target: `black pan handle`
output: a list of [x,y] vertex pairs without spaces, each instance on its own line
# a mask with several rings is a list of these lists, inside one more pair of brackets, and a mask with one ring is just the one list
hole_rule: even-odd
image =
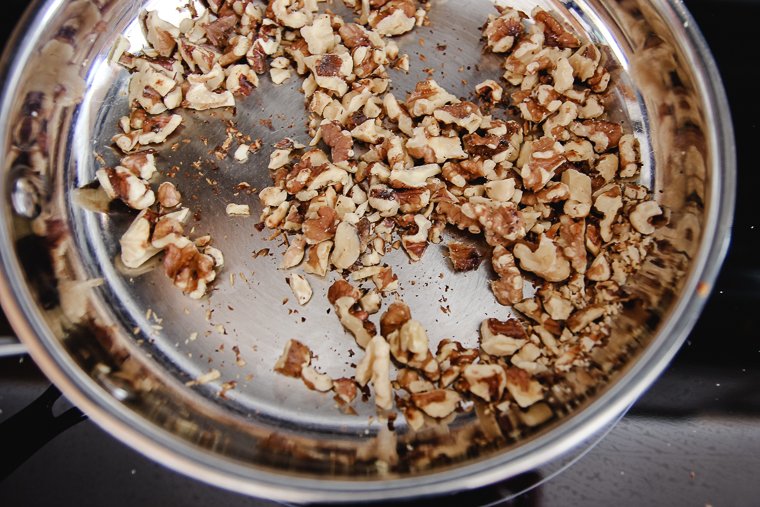
[[54,385],[50,385],[33,403],[0,424],[0,480],[1,481],[10,475],[20,466],[43,446],[62,432],[87,418],[78,408],[73,407],[55,417],[53,413],[53,405],[61,397],[61,393]]

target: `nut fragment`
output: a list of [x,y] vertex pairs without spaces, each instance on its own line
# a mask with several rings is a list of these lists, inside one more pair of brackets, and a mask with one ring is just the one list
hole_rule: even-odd
[[371,381],[373,385],[375,393],[375,402],[378,407],[384,410],[390,410],[393,405],[393,390],[390,379],[390,348],[388,344],[382,336],[377,335],[367,344],[365,354],[357,366],[356,371],[356,380],[359,385],[364,386]]
[[524,269],[532,272],[550,282],[560,282],[566,279],[570,276],[570,264],[551,239],[542,233],[539,239],[539,244],[537,249],[533,251],[527,246],[523,244],[516,245],[514,249],[514,255],[520,262],[520,266]]
[[250,209],[249,205],[245,204],[228,203],[226,207],[226,214],[229,216],[250,216]]
[[530,377],[529,373],[519,368],[513,367],[507,369],[506,382],[506,387],[511,395],[520,407],[526,408],[543,399],[543,388],[540,383]]
[[293,293],[297,300],[298,304],[303,306],[311,299],[313,292],[308,280],[303,276],[299,274],[292,274],[289,279],[289,284]]
[[461,400],[460,396],[457,392],[447,389],[437,389],[431,391],[412,394],[411,399],[413,404],[424,412],[428,416],[441,419],[446,417],[455,411]]
[[311,352],[307,346],[297,340],[292,339],[287,342],[283,352],[275,364],[274,369],[277,372],[290,377],[300,377],[303,369],[308,366],[311,360]]
[[510,319],[503,322],[496,319],[486,319],[481,325],[480,331],[481,335],[481,347],[487,354],[495,356],[510,356],[522,347],[527,341],[527,335],[525,329],[521,323],[515,319]]
[[483,257],[475,246],[455,242],[448,245],[448,255],[454,269],[454,270],[459,272],[477,270],[483,259]]
[[506,386],[506,375],[503,367],[496,364],[469,364],[463,368],[462,375],[468,384],[468,388],[471,393],[488,402],[500,400]]
[[334,248],[330,259],[332,264],[338,269],[347,269],[353,265],[358,259],[361,253],[360,246],[360,240],[357,229],[354,225],[344,221],[339,224],[336,229],[334,243]]
[[163,208],[173,208],[179,205],[181,201],[181,195],[172,182],[164,182],[159,185],[157,192],[158,201]]
[[663,214],[662,210],[656,201],[646,201],[636,205],[629,215],[629,219],[631,224],[639,233],[647,235],[651,234],[655,232],[655,228],[652,224],[652,219]]

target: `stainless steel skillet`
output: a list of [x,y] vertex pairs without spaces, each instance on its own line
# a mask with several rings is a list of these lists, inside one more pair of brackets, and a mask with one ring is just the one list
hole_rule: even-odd
[[[126,111],[126,73],[104,61],[116,34],[123,33],[140,46],[139,12],[146,7],[176,21],[178,1],[52,1],[36,3],[4,56],[0,152],[3,163],[0,290],[3,306],[35,360],[66,395],[108,431],[163,463],[208,482],[249,494],[294,501],[348,501],[410,497],[469,489],[522,472],[559,455],[603,427],[637,397],[666,366],[692,326],[708,293],[726,248],[733,207],[735,166],[728,108],[715,66],[698,32],[679,1],[514,1],[526,11],[539,4],[563,17],[585,35],[609,46],[620,67],[617,115],[632,125],[648,155],[641,178],[672,212],[670,224],[658,233],[662,244],[631,286],[647,306],[628,310],[588,376],[564,380],[576,395],[554,406],[555,417],[545,426],[513,435],[482,438],[494,429],[474,414],[460,418],[446,430],[413,435],[399,428],[395,437],[373,418],[373,406],[357,405],[357,416],[343,414],[326,398],[272,372],[272,365],[287,339],[297,337],[310,344],[329,374],[351,374],[348,339],[324,303],[317,299],[294,315],[282,301],[291,294],[276,266],[280,246],[253,229],[254,220],[230,220],[221,210],[231,200],[258,206],[257,198],[234,189],[243,180],[260,189],[268,183],[265,149],[244,167],[228,159],[193,171],[190,162],[203,158],[225,138],[220,115],[196,116],[181,135],[198,140],[175,151],[167,148],[158,153],[163,167],[182,166],[177,176],[184,191],[197,196],[197,233],[212,231],[228,262],[211,298],[198,304],[183,297],[156,272],[126,274],[115,265],[117,239],[132,217],[126,213],[97,214],[73,203],[72,190],[92,180],[101,156],[108,164],[116,156],[107,149],[118,118]],[[401,42],[413,60],[423,51],[428,60],[409,75],[394,76],[394,88],[404,92],[425,76],[422,67],[433,68],[438,82],[453,90],[499,75],[497,63],[481,57],[478,28],[493,7],[489,1],[448,2],[434,2],[430,23]],[[434,282],[445,267],[441,252],[431,249],[422,264],[409,265],[400,253],[395,261],[407,301],[435,339],[451,336],[474,339],[483,315],[501,311],[487,289],[485,268],[465,276],[445,275],[449,290],[442,295]],[[287,136],[303,140],[303,108],[296,82],[278,88],[265,81],[237,112],[237,126],[269,145]],[[214,368],[220,370],[220,380],[190,388],[184,384]],[[444,295],[452,312],[443,315],[436,301]],[[100,278],[105,282],[94,288],[78,282]],[[238,382],[221,397],[222,382]],[[251,256],[267,247],[273,256]],[[391,457],[394,467],[377,466]]]

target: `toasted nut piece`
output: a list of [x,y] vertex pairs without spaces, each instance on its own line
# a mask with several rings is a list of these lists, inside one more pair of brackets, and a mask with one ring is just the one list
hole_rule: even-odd
[[495,81],[489,79],[477,85],[475,89],[477,94],[481,100],[490,104],[495,104],[501,102],[503,95],[503,88]]
[[347,52],[343,53],[334,53],[322,55],[315,55],[304,58],[304,62],[311,72],[317,86],[334,92],[341,97],[347,93],[348,89],[348,84],[344,79],[351,75],[353,68],[353,59],[350,53]]
[[529,247],[523,244],[519,244],[515,246],[513,251],[514,255],[520,262],[521,268],[532,272],[550,282],[559,282],[567,279],[570,275],[570,264],[565,258],[551,239],[545,235],[541,234],[538,247],[535,251],[531,251]]
[[597,153],[603,153],[609,149],[617,147],[622,136],[622,127],[618,124],[613,123],[601,120],[585,120],[581,123],[575,122],[570,126],[570,130],[576,135],[589,139],[594,144],[594,148]]
[[315,245],[312,245],[309,249],[307,259],[304,265],[304,272],[308,274],[314,274],[323,277],[326,275],[329,264],[329,258],[333,245],[333,241],[323,241]]
[[537,23],[543,24],[544,38],[546,46],[565,48],[577,48],[581,45],[578,37],[573,34],[561,23],[549,13],[537,7],[531,12],[532,16]]
[[273,83],[277,85],[281,84],[288,80],[292,75],[292,69],[288,67],[283,69],[272,67],[270,70],[270,77]]
[[632,134],[626,134],[621,137],[619,142],[620,164],[620,178],[630,178],[634,176],[638,173],[641,158],[639,144],[638,140]]
[[507,368],[506,382],[506,386],[509,392],[520,407],[526,408],[543,399],[543,388],[540,383],[530,377],[530,375],[525,371],[517,367]]
[[484,32],[487,47],[494,53],[505,53],[512,49],[515,40],[524,33],[524,28],[521,13],[513,8],[505,7],[498,17],[491,15],[488,22],[485,27]]
[[555,293],[552,293],[544,299],[543,304],[545,310],[553,320],[562,321],[566,320],[570,315],[574,309],[571,302],[568,300]]
[[333,387],[333,380],[326,374],[318,373],[312,366],[306,366],[301,369],[301,378],[308,388],[320,392],[325,392],[330,391]]
[[354,155],[353,146],[353,140],[350,132],[343,129],[338,121],[324,123],[320,128],[321,136],[325,143],[332,148],[331,156],[334,164],[346,161]]
[[268,168],[273,170],[278,169],[287,165],[290,161],[290,155],[292,151],[292,148],[285,148],[283,149],[277,149],[272,152],[270,156],[270,160]]
[[337,299],[334,304],[337,315],[343,327],[353,335],[360,347],[366,348],[372,337],[372,336],[365,326],[365,321],[350,312],[357,301],[355,298],[347,296]]
[[469,202],[463,204],[461,209],[463,214],[470,218],[475,219],[482,225],[487,243],[493,246],[519,239],[525,236],[526,230],[522,215],[515,204],[510,202],[506,203],[491,201],[487,199],[481,199],[471,198]]
[[316,17],[310,25],[306,25],[299,30],[301,34],[308,45],[309,52],[313,55],[317,55],[326,54],[333,50],[335,46],[335,39],[331,24],[330,15],[324,14]]
[[270,4],[271,11],[276,19],[283,25],[290,28],[298,29],[303,27],[312,21],[312,14],[307,8],[298,9],[297,4],[291,0],[273,0]]
[[311,299],[313,292],[308,280],[304,276],[297,274],[292,274],[289,279],[289,284],[293,293],[296,298],[299,305],[303,306]]
[[243,204],[229,203],[226,207],[226,214],[229,216],[250,216],[250,208],[248,204]]
[[191,241],[184,235],[183,224],[189,215],[189,211],[186,207],[175,212],[164,215],[159,218],[156,223],[151,238],[151,245],[158,249],[163,249],[172,244],[179,248],[185,247]]
[[275,364],[274,370],[281,374],[292,377],[300,377],[304,368],[310,365],[311,357],[311,351],[305,344],[291,338],[287,343],[281,355]]
[[302,227],[303,233],[307,243],[312,245],[334,238],[337,228],[337,214],[333,209],[328,206],[321,206],[317,212],[318,217],[305,220]]
[[268,187],[261,190],[259,194],[259,198],[264,206],[276,207],[283,203],[286,199],[288,194],[285,190],[277,187]]
[[629,219],[631,224],[635,230],[642,234],[648,235],[655,232],[655,228],[652,224],[651,220],[655,217],[661,216],[664,213],[656,201],[646,201],[636,205],[629,215]]
[[605,314],[605,309],[600,306],[589,306],[589,307],[579,310],[572,314],[567,320],[568,327],[571,331],[576,333],[583,330],[592,322],[604,316]]
[[478,106],[471,102],[460,102],[455,104],[443,106],[434,111],[434,117],[443,123],[456,125],[464,129],[469,133],[473,133],[479,128],[483,118]]
[[285,253],[284,253],[282,262],[280,266],[283,269],[289,269],[295,267],[300,264],[303,260],[306,242],[302,235],[299,234],[289,241],[290,243]]
[[134,209],[143,210],[151,206],[155,203],[155,195],[146,181],[136,176],[129,169],[118,166],[115,168],[107,168],[96,171],[97,178],[102,188],[111,199],[119,198],[128,206]]
[[430,221],[422,215],[414,215],[414,220],[417,231],[415,234],[402,235],[401,238],[402,246],[413,262],[419,261],[428,245],[428,234],[432,225]]
[[181,195],[172,182],[162,182],[159,186],[157,192],[158,201],[161,206],[165,208],[172,208],[179,205],[181,201]]
[[441,172],[441,167],[437,164],[426,164],[428,165],[417,166],[410,169],[400,169],[402,170],[393,169],[390,173],[390,184],[395,188],[420,188],[426,186],[428,178],[435,176]]
[[606,243],[612,240],[612,225],[616,218],[618,212],[622,207],[622,193],[619,185],[613,185],[597,196],[594,204],[594,208],[603,214],[605,218],[599,223],[601,239]]
[[537,191],[542,189],[553,177],[556,171],[566,160],[563,154],[564,148],[551,137],[544,137],[537,141],[534,141],[531,146],[531,153],[528,162],[524,164],[521,170],[521,175],[525,188],[532,191]]
[[206,110],[216,108],[231,107],[235,106],[235,100],[233,94],[227,90],[217,93],[211,91],[202,83],[191,84],[185,95],[185,99],[188,108],[198,110]]
[[585,220],[574,220],[567,215],[562,215],[560,219],[559,237],[556,243],[561,247],[563,255],[569,260],[573,269],[579,273],[585,273],[587,265],[587,259],[585,243]]
[[375,390],[375,402],[378,407],[384,410],[390,410],[393,405],[393,390],[390,379],[390,348],[388,344],[382,336],[377,335],[367,344],[365,355],[356,367],[356,380],[359,385],[364,386],[371,381]]
[[463,368],[462,375],[466,381],[470,392],[488,402],[501,400],[506,384],[506,375],[503,367],[495,364],[469,364]]
[[416,370],[408,368],[403,368],[399,370],[396,381],[401,388],[412,394],[426,392],[434,390],[435,388],[434,384],[425,378]]
[[358,259],[361,253],[360,248],[360,240],[356,226],[344,221],[338,225],[335,233],[334,248],[330,259],[332,264],[338,269],[347,269],[353,265]]
[[601,53],[595,45],[591,44],[587,44],[582,46],[569,58],[569,62],[573,68],[574,74],[580,81],[586,81],[595,75],[596,70],[601,58]]
[[374,185],[370,187],[368,200],[371,207],[379,211],[381,217],[389,217],[394,216],[398,213],[400,204],[395,191],[384,185]]
[[406,102],[407,109],[412,116],[416,117],[433,114],[435,110],[449,103],[459,102],[457,98],[447,92],[432,79],[417,83],[415,91],[410,94]]
[[352,379],[344,378],[333,380],[333,389],[336,393],[335,397],[337,401],[347,404],[351,403],[356,398],[357,392],[356,384]]
[[155,155],[150,151],[142,151],[127,155],[121,158],[120,163],[121,166],[128,169],[133,174],[144,180],[150,180],[157,170],[155,163]]
[[619,164],[617,155],[608,153],[608,154],[601,155],[597,161],[595,168],[598,173],[606,182],[610,182],[614,178],[618,171]]
[[[195,244],[189,243],[181,248],[170,243],[166,249],[163,264],[166,275],[173,280],[174,285],[181,290],[192,299],[200,299],[206,293],[208,286],[216,277],[214,269],[218,264],[216,258],[198,250]],[[220,255],[218,260],[223,260]],[[214,254],[221,252],[215,251]]]
[[377,313],[380,309],[382,303],[382,299],[380,294],[377,290],[373,289],[360,298],[360,304],[363,310],[369,314],[373,314]]
[[245,163],[249,160],[250,146],[245,144],[241,144],[235,151],[233,155],[234,160],[241,163]]
[[568,169],[562,173],[562,182],[569,188],[569,198],[564,205],[564,212],[571,217],[576,218],[583,218],[589,215],[592,202],[592,197],[591,178],[588,176],[574,169]]
[[151,221],[152,213],[147,210],[143,210],[137,216],[122,236],[119,241],[121,248],[121,259],[125,266],[132,268],[138,268],[148,260],[158,253],[160,250],[152,246],[150,240],[153,226]]
[[600,282],[608,281],[611,277],[611,270],[609,262],[604,254],[600,253],[594,260],[586,272],[586,277],[590,280]]
[[414,136],[406,142],[406,148],[409,154],[414,158],[421,159],[430,164],[435,163],[442,163],[450,159],[466,159],[467,155],[464,151],[459,137],[429,136],[424,127],[417,127],[413,129]]
[[420,370],[430,379],[434,381],[439,379],[440,374],[439,367],[437,362],[428,348],[428,337],[422,325],[418,322],[414,320],[408,320],[396,331],[390,333],[387,338],[391,352],[396,360],[403,364],[407,364],[412,367]]
[[477,270],[482,262],[483,257],[476,247],[462,243],[454,242],[448,245],[448,256],[455,271],[460,272]]
[[523,297],[523,289],[524,281],[519,269],[516,265],[513,255],[506,250],[507,249],[500,245],[494,248],[492,255],[492,265],[495,272],[499,275],[499,279],[491,282],[491,287],[497,301],[504,306],[508,306],[522,301]]
[[491,200],[502,202],[507,202],[511,200],[515,193],[516,186],[514,178],[510,178],[503,180],[490,181],[484,184],[486,194]]
[[389,36],[400,35],[410,31],[414,28],[416,21],[415,14],[416,10],[414,4],[411,0],[391,0],[383,5],[380,9],[371,11],[368,18],[369,25],[380,35]]
[[522,347],[527,341],[527,335],[523,326],[520,322],[515,319],[510,319],[503,322],[496,319],[486,319],[481,325],[480,331],[481,337],[481,347],[483,351],[490,355],[497,356],[510,356]]
[[461,397],[457,392],[446,389],[436,389],[436,390],[420,393],[414,393],[411,397],[412,403],[430,417],[439,418],[445,418],[454,412],[461,401]]

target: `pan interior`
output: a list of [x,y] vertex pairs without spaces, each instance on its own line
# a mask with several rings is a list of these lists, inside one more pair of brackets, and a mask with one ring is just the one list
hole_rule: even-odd
[[[241,181],[259,190],[272,184],[267,166],[272,145],[286,136],[308,145],[304,100],[297,75],[278,87],[265,74],[253,94],[239,103],[235,113],[184,112],[183,127],[158,149],[157,160],[161,179],[176,183],[193,215],[188,226],[195,236],[210,234],[225,257],[225,265],[209,298],[198,302],[181,295],[159,268],[136,276],[118,266],[119,239],[135,215],[127,211],[101,215],[71,204],[69,216],[87,275],[106,280],[99,292],[114,321],[157,363],[184,384],[214,369],[220,371],[219,379],[193,388],[200,395],[242,418],[261,417],[320,432],[359,434],[371,426],[375,410],[372,401],[356,404],[357,417],[337,410],[330,396],[305,389],[301,381],[274,373],[273,365],[288,339],[297,338],[312,349],[317,367],[334,378],[350,377],[363,352],[340,325],[324,295],[336,276],[333,272],[325,279],[309,277],[315,294],[308,306],[298,306],[278,264],[285,247],[281,238],[270,240],[272,231],[255,229],[261,209],[256,192],[240,191]],[[462,98],[471,97],[476,84],[486,79],[500,79],[499,59],[483,52],[479,29],[495,8],[487,0],[463,3],[450,1],[433,2],[429,24],[399,39],[400,49],[410,55],[411,72],[392,71],[392,92],[401,98],[430,75],[449,91]],[[442,338],[456,338],[467,346],[477,346],[479,324],[488,316],[505,320],[512,312],[495,301],[487,283],[493,275],[487,261],[476,271],[455,275],[444,255],[446,239],[442,245],[431,245],[421,262],[411,263],[401,249],[385,257],[400,279],[400,294],[411,307],[413,316],[427,328],[433,350]],[[88,76],[88,91],[77,117],[66,178],[70,189],[92,182],[97,168],[117,164],[118,156],[111,143],[119,118],[127,113],[128,72],[105,61],[106,47]],[[619,68],[628,67],[621,45],[559,1],[517,1],[510,4],[528,11],[536,4],[566,17],[582,35],[607,45]],[[644,154],[649,153],[644,106],[636,97],[624,73],[617,73],[618,87],[612,114],[636,131]],[[264,147],[242,165],[229,156],[219,161],[213,151],[225,141],[227,122],[232,120],[239,131],[261,141]],[[177,9],[181,2],[153,1],[142,5],[175,23],[188,14]],[[145,43],[136,17],[124,24],[122,32],[136,50]],[[224,210],[228,203],[249,204],[251,217],[227,217]],[[641,179],[650,184],[654,165],[645,160]],[[236,383],[219,396],[224,383]],[[505,110],[494,113],[507,118]],[[447,229],[448,239],[456,235]]]

